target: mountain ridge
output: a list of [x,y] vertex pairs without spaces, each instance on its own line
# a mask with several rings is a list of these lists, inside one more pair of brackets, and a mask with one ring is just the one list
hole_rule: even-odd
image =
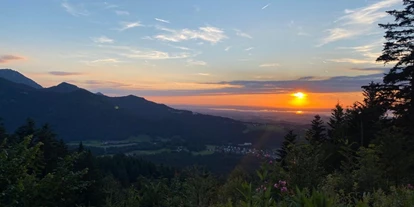
[[43,88],[42,86],[31,79],[25,76],[17,71],[10,69],[0,69],[0,78],[3,78],[12,81],[12,82],[24,84],[30,86],[34,88],[39,89]]
[[187,141],[208,144],[253,142],[256,137],[260,136],[262,145],[281,141],[276,138],[283,134],[266,134],[266,137],[257,130],[246,134],[246,124],[229,118],[195,113],[185,110],[178,110],[165,105],[152,102],[144,98],[131,95],[120,97],[112,97],[96,94],[68,83],[62,83],[55,87],[38,89],[26,85],[13,82],[0,77],[0,88],[5,89],[0,91],[0,116],[4,121],[6,129],[13,130],[22,125],[27,118],[33,118],[39,124],[48,124],[66,141],[101,140],[123,140],[135,136],[144,135],[167,138],[178,137]]

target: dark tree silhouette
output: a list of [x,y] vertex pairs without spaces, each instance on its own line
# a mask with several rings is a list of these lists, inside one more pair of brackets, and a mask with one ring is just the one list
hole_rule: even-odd
[[327,124],[328,124],[329,127],[328,131],[328,135],[332,142],[337,142],[339,138],[340,139],[344,139],[345,137],[345,113],[343,107],[338,103],[332,111],[331,116]]
[[284,136],[284,140],[280,149],[278,150],[277,151],[278,157],[279,155],[278,161],[282,161],[282,163],[284,159],[293,146],[294,145],[296,144],[297,136],[298,135],[294,134],[293,130],[291,130]]
[[376,60],[385,64],[392,62],[396,62],[395,66],[385,75],[384,80],[388,90],[393,92],[395,96],[393,107],[396,115],[403,120],[403,123],[408,123],[412,124],[414,120],[414,52],[413,54],[414,46],[414,0],[402,0],[405,8],[401,10],[386,11],[395,18],[395,23],[379,24],[380,27],[386,30],[385,34],[386,42],[384,46],[382,55]]
[[312,145],[316,144],[320,144],[326,141],[327,137],[325,133],[326,130],[323,121],[319,115],[315,115],[314,121],[313,119],[311,123],[311,128],[307,131],[306,138]]

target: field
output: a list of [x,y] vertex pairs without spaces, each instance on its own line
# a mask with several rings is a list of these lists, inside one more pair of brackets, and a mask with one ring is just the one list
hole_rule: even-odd
[[[96,154],[107,155],[115,154],[119,153],[123,153],[127,155],[152,155],[162,153],[169,153],[175,150],[178,147],[173,147],[168,144],[172,141],[170,139],[158,137],[155,139],[147,135],[140,135],[138,136],[131,137],[125,140],[109,141],[87,140],[82,142],[83,146],[92,150],[92,152]],[[210,155],[214,153],[215,145],[207,145],[205,150],[197,152],[192,152],[193,155]],[[74,149],[79,146],[79,142],[69,142],[68,144],[70,148]]]

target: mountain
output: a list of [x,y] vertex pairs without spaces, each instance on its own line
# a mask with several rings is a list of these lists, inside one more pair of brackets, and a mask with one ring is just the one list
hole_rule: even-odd
[[59,85],[50,87],[51,88],[46,88],[45,90],[56,92],[62,93],[66,93],[73,92],[78,90],[82,90],[80,88],[74,85],[64,82],[60,83]]
[[20,73],[16,71],[9,69],[0,69],[0,77],[13,82],[27,85],[34,88],[39,89],[43,87],[34,81],[26,77]]
[[284,132],[271,133],[258,130],[249,130],[245,123],[228,118],[194,113],[190,111],[174,109],[163,104],[154,103],[143,98],[131,95],[122,97],[110,97],[92,93],[69,83],[62,83],[57,86],[41,89],[0,78],[0,115],[8,131],[13,131],[23,124],[28,117],[34,119],[38,125],[49,124],[60,137],[66,141],[95,140],[121,140],[144,134],[153,137],[169,138],[178,137],[187,141],[208,144],[259,142],[263,145],[270,144],[278,144]]

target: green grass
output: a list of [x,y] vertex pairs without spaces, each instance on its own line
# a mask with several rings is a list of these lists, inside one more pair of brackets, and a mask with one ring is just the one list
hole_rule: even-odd
[[124,153],[127,155],[150,155],[157,154],[165,152],[170,152],[171,150],[163,148],[164,149],[154,150],[135,150],[130,152]]
[[142,134],[143,135],[133,136],[131,137],[124,141],[131,142],[151,142],[152,140],[152,138],[150,136]]
[[285,130],[282,126],[274,125],[261,125],[257,126],[249,125],[248,124],[247,129],[244,130],[243,133],[247,133],[253,131],[261,130],[275,132],[284,132]]
[[214,153],[214,151],[202,150],[204,151],[196,152],[192,152],[193,155],[199,155],[203,156],[206,155],[210,155]]
[[[82,142],[84,146],[89,147],[103,147],[101,148],[110,147],[122,147],[135,145],[136,143],[147,142],[151,142],[152,140],[152,138],[150,136],[142,134],[143,135],[134,136],[129,138],[125,140],[122,140],[110,141],[111,144],[109,144],[105,145],[104,142],[106,141],[92,140],[87,140]],[[79,145],[79,141],[73,141],[75,142],[71,142],[67,143],[68,145],[75,146]]]

